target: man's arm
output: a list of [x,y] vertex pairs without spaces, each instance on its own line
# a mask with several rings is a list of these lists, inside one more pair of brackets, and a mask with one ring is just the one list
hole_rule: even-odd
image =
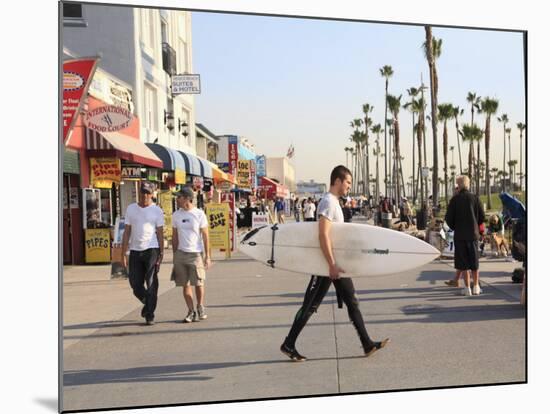
[[162,262],[164,250],[164,243],[163,228],[161,225],[160,227],[156,227],[156,233],[159,245],[159,251],[160,249],[159,257],[157,261],[157,265],[158,265]]
[[172,248],[173,252],[176,252],[177,248],[178,250],[179,240],[178,231],[176,227],[173,227],[172,230]]
[[337,266],[332,251],[332,244],[330,236],[331,232],[331,221],[323,216],[319,216],[319,236],[320,246],[324,256],[329,266],[329,275],[331,279],[335,279],[339,278],[339,273],[345,273],[344,270]]
[[455,198],[452,198],[449,203],[447,211],[445,217],[445,221],[451,230],[455,231],[455,211],[454,213],[455,207]]
[[127,268],[127,258],[126,253],[127,251],[131,233],[131,226],[127,224],[126,224],[124,228],[124,231],[122,243],[122,262],[125,268],[126,266]]
[[205,267],[206,271],[211,265],[211,259],[209,245],[209,240],[208,227],[200,228],[204,247],[204,251],[205,257],[204,256]]

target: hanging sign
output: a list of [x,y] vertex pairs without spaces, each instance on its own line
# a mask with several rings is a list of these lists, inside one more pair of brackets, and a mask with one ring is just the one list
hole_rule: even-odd
[[124,180],[138,180],[142,178],[141,166],[129,165],[123,165],[121,168],[121,179]]
[[238,165],[237,174],[237,184],[239,188],[248,189],[250,188],[250,162],[247,160],[239,160],[237,164]]
[[201,94],[200,75],[198,74],[180,74],[178,75],[172,75],[172,95],[187,94]]
[[228,156],[229,168],[229,173],[235,176],[237,171],[238,165],[238,140],[237,136],[228,136],[228,150],[229,158]]
[[82,104],[84,96],[85,97],[96,67],[98,58],[88,58],[84,59],[68,60],[63,63],[63,141],[67,146],[70,132],[73,127]]
[[102,106],[94,109],[87,112],[84,121],[85,125],[90,129],[100,132],[115,132],[127,128],[134,118],[131,112],[124,108],[113,105],[106,106]]
[[258,177],[262,177],[266,176],[266,157],[264,155],[256,157],[256,173]]
[[111,188],[113,183],[120,183],[121,179],[121,163],[119,158],[109,157],[103,158],[90,158],[91,183],[94,188]]

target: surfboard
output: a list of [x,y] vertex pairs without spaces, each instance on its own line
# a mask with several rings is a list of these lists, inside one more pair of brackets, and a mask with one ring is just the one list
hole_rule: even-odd
[[[331,237],[336,263],[345,270],[342,277],[365,277],[399,273],[422,266],[439,257],[439,250],[419,239],[401,232],[365,224],[347,223],[333,223],[331,227]],[[239,250],[254,259],[272,267],[298,273],[328,276],[328,266],[321,249],[318,236],[318,222],[301,222],[285,224],[270,225],[255,229],[244,235],[238,242]]]

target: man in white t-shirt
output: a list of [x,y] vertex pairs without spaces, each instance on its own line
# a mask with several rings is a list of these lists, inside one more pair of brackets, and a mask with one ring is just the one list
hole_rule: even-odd
[[[172,224],[173,228],[172,245],[174,253],[174,264],[172,274],[172,278],[177,286],[182,286],[184,298],[189,310],[183,322],[195,322],[207,318],[204,305],[204,283],[207,270],[211,264],[208,236],[208,225],[206,217],[203,211],[193,206],[194,193],[190,187],[184,187],[177,194],[177,203],[179,208],[172,216]],[[197,306],[196,312],[193,303],[193,285],[195,287]]]
[[336,262],[332,251],[331,230],[332,223],[344,223],[344,216],[339,202],[339,198],[346,195],[351,187],[352,179],[350,170],[341,164],[333,169],[330,179],[330,189],[322,198],[318,207],[319,236],[320,246],[328,266],[328,277],[313,275],[307,288],[302,306],[297,313],[290,331],[280,348],[282,352],[294,361],[305,361],[306,357],[299,354],[295,347],[295,343],[299,334],[305,326],[309,318],[318,309],[332,282],[336,289],[340,305],[340,298],[346,305],[350,319],[356,329],[364,351],[364,355],[368,357],[388,343],[389,339],[378,342],[372,341],[366,330],[355,289],[351,278],[340,277],[340,273],[346,273]]
[[305,221],[315,221],[315,215],[316,207],[311,197],[309,197],[306,202],[304,209],[304,217]]
[[154,189],[152,182],[143,181],[140,185],[139,203],[129,204],[125,216],[125,225],[122,246],[124,267],[128,264],[126,253],[129,246],[130,252],[129,257],[129,281],[135,295],[144,305],[142,309],[141,316],[145,318],[147,326],[154,324],[154,313],[157,304],[158,288],[158,271],[163,258],[164,242],[163,236],[164,216],[163,211],[152,201]]

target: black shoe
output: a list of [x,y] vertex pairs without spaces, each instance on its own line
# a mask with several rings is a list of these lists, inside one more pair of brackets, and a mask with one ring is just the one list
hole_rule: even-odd
[[153,325],[155,324],[154,319],[146,319],[146,325],[151,326],[149,325]]
[[283,343],[280,348],[281,352],[288,356],[291,360],[298,362],[302,362],[307,360],[308,359],[304,356],[300,355],[297,350],[293,347],[292,348]]
[[141,315],[142,317],[146,317],[146,308],[144,305],[141,311]]
[[390,338],[387,338],[380,342],[374,342],[372,346],[369,348],[365,348],[365,357],[369,357],[370,356],[378,350],[384,347],[390,342]]

